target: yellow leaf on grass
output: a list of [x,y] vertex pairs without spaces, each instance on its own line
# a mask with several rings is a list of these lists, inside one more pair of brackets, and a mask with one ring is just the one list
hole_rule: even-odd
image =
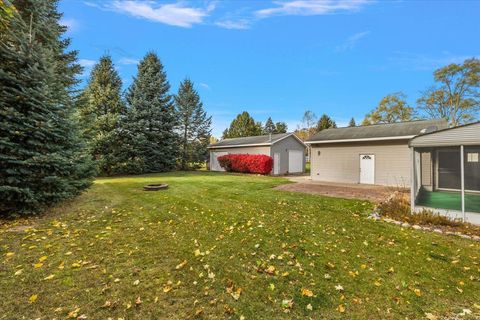
[[6,257],[10,257],[16,254],[13,252],[8,252],[4,255],[6,255]]
[[272,274],[276,271],[274,270],[276,270],[274,266],[270,265],[272,266],[269,266],[265,271],[267,272],[265,273]]
[[39,262],[42,262],[46,260],[47,258],[47,256],[43,256],[39,258]]
[[48,276],[43,279],[44,280],[50,280],[54,278],[55,276],[56,275],[52,274]]
[[421,290],[416,288],[413,290],[416,295],[420,297],[422,294]]
[[37,294],[32,294],[34,295],[31,295],[29,299],[29,303],[33,303],[37,300],[38,296]]
[[19,269],[21,270],[17,270],[14,275],[17,276],[21,274],[22,274],[23,270],[24,269]]
[[438,317],[431,313],[425,313],[425,315],[426,319],[431,320],[437,320],[438,318]]
[[341,304],[337,307],[337,311],[341,312],[339,313],[344,313],[345,311],[345,306],[342,304]]
[[41,268],[43,265],[44,264],[40,262],[35,264],[34,263],[34,268]]
[[313,293],[311,290],[304,288],[302,288],[301,291],[302,296],[311,297],[313,297],[314,294]]
[[172,286],[168,285],[166,285],[165,287],[164,285],[163,292],[166,293],[167,293],[171,291],[172,290]]
[[186,266],[187,262],[187,260],[184,260],[184,261],[177,265],[175,268],[177,270],[181,269]]
[[79,268],[82,266],[78,263],[73,263],[71,266],[74,268]]

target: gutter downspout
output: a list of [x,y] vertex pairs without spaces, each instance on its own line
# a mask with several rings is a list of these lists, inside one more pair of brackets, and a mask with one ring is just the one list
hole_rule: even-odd
[[415,148],[411,146],[411,161],[412,159],[411,165],[412,163],[411,172],[411,212],[415,214],[415,209],[416,183],[417,179],[416,178],[416,165],[415,152]]

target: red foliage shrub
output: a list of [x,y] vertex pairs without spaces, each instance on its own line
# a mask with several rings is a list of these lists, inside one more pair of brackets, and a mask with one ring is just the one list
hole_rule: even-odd
[[242,154],[230,154],[218,157],[219,165],[227,171],[233,172],[252,173],[264,174],[268,174],[272,171],[273,165],[273,161],[272,157],[264,155]]

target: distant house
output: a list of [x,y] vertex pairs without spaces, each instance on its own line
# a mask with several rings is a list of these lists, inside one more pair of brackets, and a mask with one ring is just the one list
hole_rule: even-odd
[[443,120],[423,120],[418,121],[340,128],[326,129],[311,137],[306,143],[311,146],[311,176],[312,180],[332,182],[370,184],[408,188],[411,184],[411,152],[409,148],[409,140],[418,135],[447,128],[447,122]]
[[219,164],[217,158],[220,156],[228,154],[261,154],[273,157],[273,169],[272,174],[277,175],[293,173],[301,173],[305,171],[305,154],[306,146],[294,133],[285,133],[283,134],[277,134],[226,139],[222,140],[217,143],[209,145],[210,157],[210,170],[215,171],[225,171]]

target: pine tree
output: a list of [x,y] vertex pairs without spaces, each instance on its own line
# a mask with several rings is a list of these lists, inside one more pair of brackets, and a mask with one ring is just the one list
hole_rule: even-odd
[[200,164],[206,160],[208,152],[207,147],[209,143],[211,134],[211,117],[208,117],[204,109],[198,93],[194,88],[193,82],[186,78],[180,85],[178,93],[175,97],[175,104],[178,124],[178,128],[180,135],[180,150],[179,154],[180,162],[180,166],[182,170],[195,169],[200,167]]
[[353,116],[349,122],[349,127],[355,127],[356,125],[355,118],[354,120]]
[[325,114],[323,114],[318,121],[317,124],[316,128],[317,132],[321,131],[325,129],[331,128],[335,128],[337,127],[335,121]]
[[284,122],[277,122],[275,125],[275,133],[286,133],[288,129],[288,127],[286,123]]
[[223,139],[230,138],[242,137],[253,136],[257,136],[262,134],[262,130],[261,123],[257,122],[250,116],[248,112],[244,111],[235,118],[231,123],[229,127],[223,133]]
[[114,156],[116,145],[114,138],[120,116],[125,113],[126,109],[121,98],[122,81],[118,73],[115,69],[110,56],[103,56],[93,68],[87,85],[83,91],[78,102],[78,106],[79,120],[82,126],[83,135],[88,142],[88,146],[91,153],[96,162],[100,174],[108,175],[112,173],[112,168],[115,164],[116,160]]
[[85,152],[73,114],[73,87],[77,81],[75,77],[81,68],[76,62],[76,51],[67,51],[69,40],[61,38],[66,28],[59,25],[60,14],[56,10],[57,1],[30,0],[13,2],[16,9],[7,26],[0,36],[0,97],[0,199],[0,214],[16,214],[37,212],[46,206],[76,195],[90,185],[93,172],[91,162]]
[[263,134],[271,134],[275,133],[276,129],[276,127],[271,117],[269,117],[266,122],[263,128]]
[[129,173],[138,174],[143,173],[169,171],[175,169],[178,150],[178,137],[175,131],[177,123],[172,97],[169,93],[170,86],[167,80],[166,74],[159,58],[155,53],[148,53],[138,65],[138,74],[129,88],[126,96],[127,104],[127,112],[125,117],[120,120],[117,136],[120,140],[116,143],[120,146],[116,153],[116,162],[115,173]]

